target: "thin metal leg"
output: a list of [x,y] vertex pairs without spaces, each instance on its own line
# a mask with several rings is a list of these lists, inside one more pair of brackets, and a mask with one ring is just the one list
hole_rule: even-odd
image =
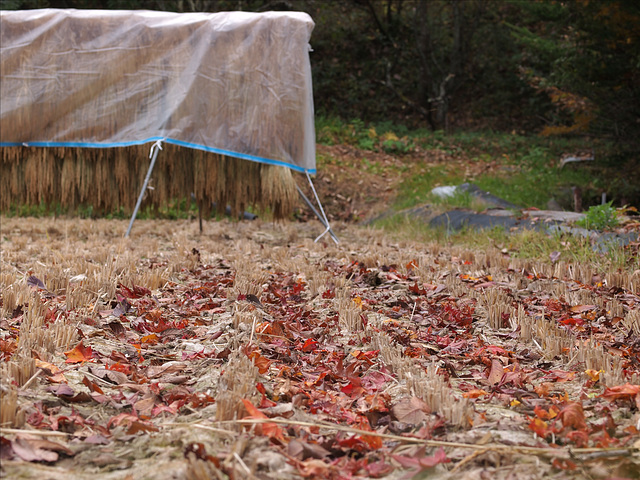
[[129,235],[136,217],[145,192],[147,188],[157,157],[159,150],[162,150],[162,142],[163,141],[159,140],[153,144],[151,148],[150,153],[151,162],[146,176],[140,193],[131,218],[125,237],[128,237]]
[[[296,186],[297,190],[299,194],[304,201],[307,205],[326,229],[327,226],[322,216],[318,211],[313,204],[300,188],[297,184]],[[338,242],[338,238],[330,228],[329,233],[336,242]]]
[[[320,209],[321,217],[318,213],[312,206],[313,211],[323,224],[326,228],[324,232],[319,235],[313,242],[318,242],[325,234],[329,233],[336,244],[340,243],[338,239],[335,235],[332,230],[317,193],[314,185],[307,170],[306,175],[312,190],[314,194],[315,199]],[[303,196],[307,201],[308,205],[311,203],[306,198],[303,194]]]

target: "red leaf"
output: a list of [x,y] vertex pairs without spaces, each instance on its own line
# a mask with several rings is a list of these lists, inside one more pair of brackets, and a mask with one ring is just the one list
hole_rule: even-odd
[[602,397],[610,401],[614,401],[618,399],[627,399],[631,400],[633,397],[637,397],[640,393],[640,385],[632,385],[626,382],[626,384],[618,386],[607,388],[601,396]]
[[374,478],[384,477],[392,472],[393,468],[391,465],[387,464],[382,460],[375,462],[366,465],[365,468],[368,476]]
[[307,353],[316,350],[318,347],[318,342],[314,340],[310,339],[307,339],[304,344],[302,348],[302,351]]
[[416,281],[414,285],[410,286],[409,287],[409,291],[417,295],[426,295],[427,293],[425,289],[418,286],[417,281]]
[[11,442],[11,446],[15,454],[21,459],[28,462],[37,461],[54,462],[58,460],[59,455],[54,451],[38,447],[33,439],[32,440],[19,437]]
[[63,353],[67,356],[66,363],[80,363],[84,362],[91,361],[93,354],[91,347],[84,347],[82,340],[75,348],[71,350]]
[[415,468],[411,473],[412,476],[422,471],[429,469],[441,463],[447,463],[451,460],[447,458],[443,448],[441,447],[437,450],[433,456],[424,456],[424,447],[417,451],[415,456],[411,457],[395,455],[391,455],[393,459],[399,462],[404,468]]
[[159,431],[158,427],[154,426],[154,425],[139,421],[135,419],[129,426],[126,433],[130,436],[139,432],[155,432]]
[[552,462],[553,467],[560,470],[575,470],[577,469],[577,465],[575,463],[568,459],[564,459],[554,458]]
[[135,299],[143,297],[152,294],[150,290],[144,287],[133,285],[131,289],[130,289],[123,285],[119,283],[118,287],[120,290],[122,295],[130,299]]
[[558,416],[561,420],[564,427],[570,427],[579,430],[583,430],[587,428],[582,405],[577,402],[571,402],[561,409]]
[[85,376],[82,381],[83,384],[88,387],[91,392],[96,392],[100,394],[104,393],[102,389],[94,382],[90,380]]
[[[256,432],[273,439],[276,439],[284,443],[284,435],[282,429],[277,424],[270,422],[265,422],[256,425]],[[249,415],[243,418],[262,420],[263,419],[267,419],[268,417],[254,406],[248,399],[241,399]]]

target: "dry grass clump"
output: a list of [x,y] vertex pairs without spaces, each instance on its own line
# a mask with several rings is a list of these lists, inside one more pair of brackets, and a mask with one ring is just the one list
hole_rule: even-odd
[[258,368],[254,366],[251,360],[245,355],[238,350],[229,355],[229,361],[226,367],[223,375],[219,378],[218,387],[218,391],[215,398],[216,402],[216,420],[220,421],[235,420],[242,417],[244,410],[242,399],[248,399],[257,398],[257,393],[255,386],[258,376]]
[[502,315],[509,312],[511,308],[511,298],[502,290],[498,288],[491,288],[486,290],[481,297],[481,304],[486,312],[488,324],[492,329],[497,330],[505,327],[505,322]]
[[604,349],[600,343],[592,339],[578,342],[577,356],[577,360],[583,363],[586,369],[602,372],[600,379],[603,384],[609,387],[625,383],[622,365],[623,361],[620,356],[613,355]]
[[410,391],[416,396],[421,399],[430,407],[431,411],[440,413],[447,421],[456,426],[461,427],[469,427],[473,412],[473,407],[469,400],[465,398],[460,398],[455,395],[454,390],[447,385],[443,376],[438,374],[438,367],[434,362],[426,368],[426,372],[418,376],[412,376],[407,379],[407,385]]
[[2,374],[3,380],[0,384],[0,427],[7,428],[20,428],[24,426],[25,422],[25,410],[18,402],[18,391],[16,387],[7,382],[8,377],[5,377],[6,371],[0,370]]
[[626,329],[631,333],[636,335],[640,335],[640,310],[630,310],[625,316],[622,322]]

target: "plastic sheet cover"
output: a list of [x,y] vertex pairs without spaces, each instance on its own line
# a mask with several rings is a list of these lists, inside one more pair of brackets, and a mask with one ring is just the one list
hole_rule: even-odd
[[117,147],[142,144],[158,140],[248,160],[284,166],[300,171],[315,172],[315,140],[309,42],[314,23],[307,14],[296,12],[247,13],[241,12],[180,14],[150,11],[42,10],[0,12],[0,146],[19,146]]

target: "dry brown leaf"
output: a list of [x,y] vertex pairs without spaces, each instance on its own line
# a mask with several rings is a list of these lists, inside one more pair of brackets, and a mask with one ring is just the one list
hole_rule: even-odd
[[404,398],[393,406],[391,410],[396,419],[401,422],[415,425],[426,420],[430,411],[428,405],[420,399],[414,396],[408,398]]

